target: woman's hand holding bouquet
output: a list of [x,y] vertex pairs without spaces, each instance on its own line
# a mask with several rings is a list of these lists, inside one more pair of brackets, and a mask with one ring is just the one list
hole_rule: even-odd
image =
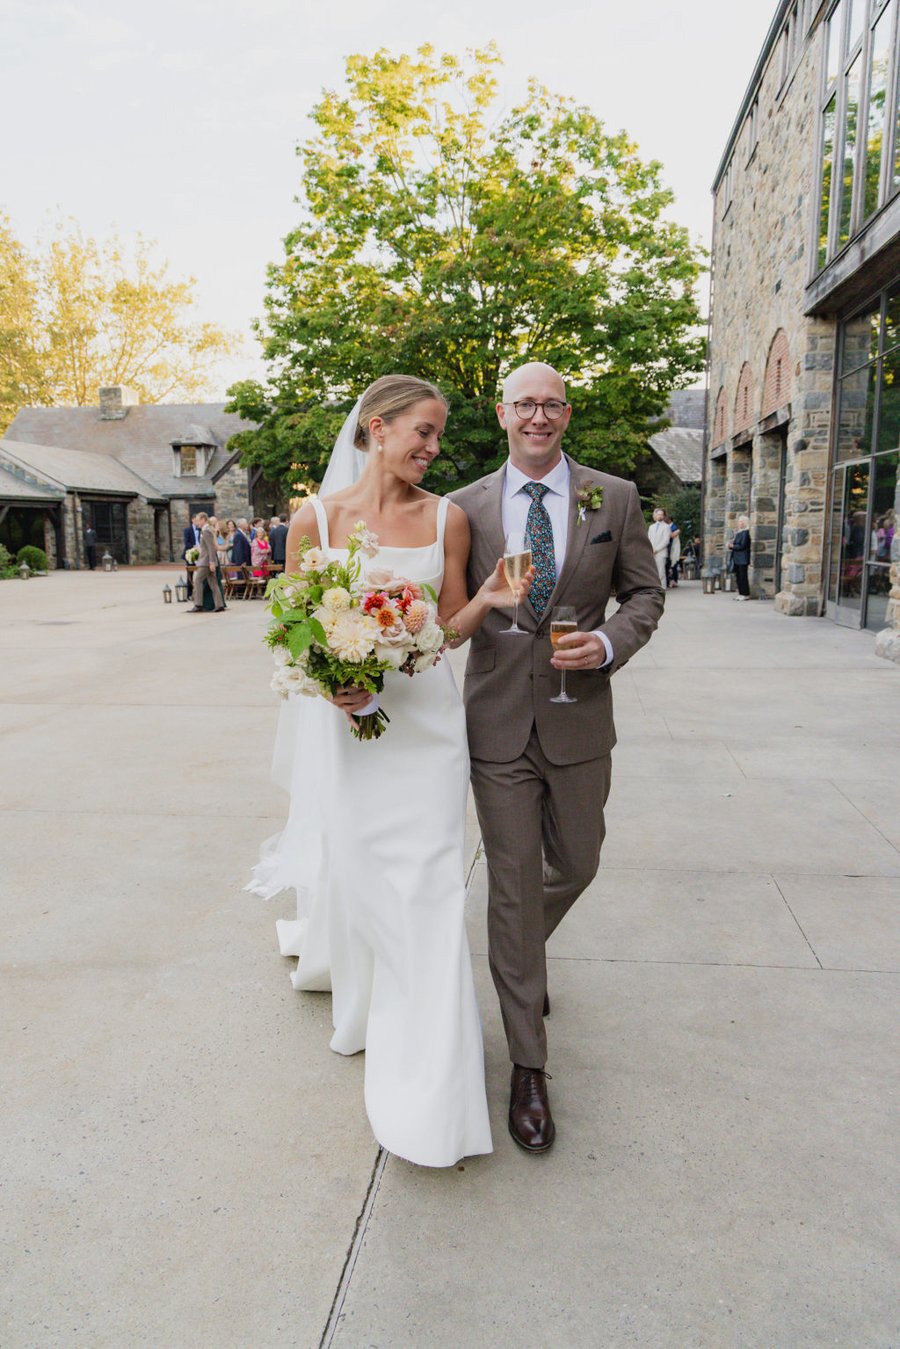
[[[301,541],[297,572],[272,578],[265,593],[273,620],[264,638],[277,663],[271,686],[284,698],[293,693],[337,699],[350,687],[374,695],[383,690],[385,672],[395,670],[411,675],[434,666],[451,637],[438,622],[435,593],[384,568],[363,569],[363,559],[375,556],[379,543],[360,520],[348,540],[348,556],[343,562],[333,559],[306,539]],[[352,732],[360,739],[379,738],[390,719],[379,707],[370,714],[350,718]]]

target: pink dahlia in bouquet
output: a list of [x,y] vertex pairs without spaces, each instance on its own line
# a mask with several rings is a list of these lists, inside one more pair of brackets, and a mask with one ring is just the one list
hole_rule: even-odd
[[[301,540],[297,572],[274,577],[267,586],[266,598],[273,619],[264,638],[276,661],[272,688],[286,699],[291,693],[332,697],[342,686],[355,685],[375,695],[383,690],[385,672],[395,670],[411,676],[436,664],[451,635],[439,624],[435,592],[381,567],[364,568],[364,560],[374,557],[379,542],[360,520],[348,540],[347,558],[339,562],[305,540]],[[381,707],[364,716],[357,715],[353,733],[360,739],[379,738],[390,719]]]

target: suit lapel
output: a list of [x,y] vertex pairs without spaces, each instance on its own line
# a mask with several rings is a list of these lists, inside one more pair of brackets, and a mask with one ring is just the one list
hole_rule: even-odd
[[484,492],[481,509],[481,525],[484,537],[493,558],[503,555],[505,548],[505,539],[502,516],[502,505],[505,480],[505,465],[482,481]]

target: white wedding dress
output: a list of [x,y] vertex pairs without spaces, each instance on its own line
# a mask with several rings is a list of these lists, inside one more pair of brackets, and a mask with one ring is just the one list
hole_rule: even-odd
[[[266,897],[292,886],[298,891],[297,919],[277,922],[280,953],[299,958],[291,980],[296,989],[333,991],[333,1050],[349,1055],[365,1049],[365,1104],[376,1139],[390,1152],[418,1164],[439,1167],[492,1149],[485,1090],[482,1035],[464,923],[464,836],[468,767],[464,711],[448,661],[412,677],[389,671],[380,701],[391,722],[380,739],[360,743],[351,733],[344,716],[326,701],[293,695],[283,708],[274,775],[292,792],[289,820],[282,834],[265,844],[249,888]],[[447,501],[439,502],[436,542],[419,548],[381,548],[371,563],[441,591]],[[329,546],[327,517],[320,500],[314,499],[322,548],[334,557],[346,552]]]

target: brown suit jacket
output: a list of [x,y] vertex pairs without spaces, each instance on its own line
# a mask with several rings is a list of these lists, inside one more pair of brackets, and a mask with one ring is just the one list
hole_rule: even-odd
[[[522,755],[534,725],[547,760],[558,765],[582,762],[609,753],[616,741],[609,676],[649,640],[661,616],[665,602],[634,483],[577,464],[567,456],[571,475],[567,551],[557,584],[540,619],[527,601],[519,607],[519,623],[531,636],[502,635],[511,622],[509,610],[492,610],[471,640],[464,687],[471,757],[501,763]],[[467,577],[470,596],[481,586],[503,552],[502,498],[506,466],[450,496],[466,512],[473,535]],[[565,706],[548,701],[559,687],[559,673],[551,667],[550,619],[554,605],[573,604],[581,631],[603,630],[611,642],[615,659],[607,669],[566,673],[567,689],[579,702]],[[603,486],[603,503],[598,511],[588,509],[583,523],[578,523],[577,494],[582,487]],[[606,609],[612,596],[618,599],[619,609],[607,620]]]
[[199,553],[196,566],[208,566],[214,573],[218,563],[216,534],[207,523],[201,531],[199,543]]

